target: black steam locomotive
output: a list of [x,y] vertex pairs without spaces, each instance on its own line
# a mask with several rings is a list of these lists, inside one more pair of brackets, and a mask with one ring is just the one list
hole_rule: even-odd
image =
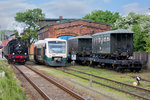
[[8,61],[8,63],[19,63],[24,64],[28,59],[29,58],[28,53],[28,48],[25,41],[21,40],[20,36],[19,38],[13,39],[7,43],[6,47],[5,45],[4,54],[5,57]]
[[119,30],[115,30],[111,31],[97,33],[92,35],[93,36],[81,36],[69,39],[69,53],[77,56],[76,60],[77,62],[81,62],[85,64],[90,64],[91,62],[93,66],[93,64],[99,65],[104,68],[105,67],[106,69],[106,67],[114,69],[117,71],[123,71],[129,69],[132,71],[136,71],[136,72],[140,71],[142,66],[140,62],[136,60],[132,59],[130,59],[133,54],[133,32],[128,30],[120,29]]

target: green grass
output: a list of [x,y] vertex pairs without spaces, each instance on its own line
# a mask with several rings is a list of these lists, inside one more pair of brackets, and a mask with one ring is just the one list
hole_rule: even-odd
[[6,61],[1,61],[0,59],[0,66],[4,68],[3,71],[4,69],[5,73],[6,76],[2,78],[1,76],[0,81],[0,100],[24,100],[25,98],[25,97],[21,88],[17,83],[17,81],[15,77],[14,73],[10,66]]
[[[106,81],[108,80],[101,79],[94,77],[92,77],[92,80],[106,85],[117,88],[122,90],[129,91],[134,91],[139,94],[141,92],[138,90],[135,89],[137,88],[134,88],[122,85],[118,84],[114,82]],[[80,73],[75,71],[69,70],[67,70],[67,72],[80,76],[86,78],[90,80],[90,76],[85,74]],[[93,83],[94,83],[94,82],[93,81]]]
[[[150,76],[150,72],[148,73],[143,72],[139,73],[134,73],[128,72],[124,73],[120,73],[110,70],[107,69],[93,68],[87,66],[83,66],[81,67],[76,67],[72,68],[83,72],[84,72],[98,76],[107,78],[118,81],[128,84],[132,85],[134,83],[132,82],[137,82],[136,79],[131,78],[130,76],[142,76],[140,77],[145,78],[145,76]],[[140,81],[140,83],[141,83],[139,87],[146,88],[146,89],[150,89],[150,82]]]
[[1,66],[0,69],[0,73],[4,71],[4,70]]

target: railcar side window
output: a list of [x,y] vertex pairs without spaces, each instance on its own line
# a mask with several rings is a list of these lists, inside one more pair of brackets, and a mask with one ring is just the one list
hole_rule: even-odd
[[39,48],[37,48],[37,55],[41,55],[41,49]]

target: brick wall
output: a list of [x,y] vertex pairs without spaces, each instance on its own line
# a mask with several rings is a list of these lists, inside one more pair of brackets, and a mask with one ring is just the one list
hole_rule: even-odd
[[49,27],[45,27],[47,28],[42,29],[39,31],[38,32],[39,35],[38,36],[39,39],[49,38]]
[[32,54],[33,56],[34,52],[34,44],[31,44],[30,49],[30,54]]
[[106,31],[109,31],[110,29],[110,25],[105,24],[101,23],[94,22],[82,20],[75,20],[77,21],[73,21],[61,23],[52,25],[49,26],[49,28],[48,32],[41,32],[45,29],[42,29],[39,35],[39,39],[43,39],[48,37],[46,36],[49,36],[49,38],[56,38],[60,36],[68,35],[75,36],[87,35],[91,35],[95,33]]
[[62,35],[67,35],[72,34],[74,36],[90,35],[91,35],[98,32],[109,31],[110,29],[110,25],[102,24],[93,22],[78,20],[79,21],[75,21],[68,23],[70,22],[58,24],[53,26],[54,33],[51,35],[50,33],[50,37],[58,37]]
[[2,42],[2,46],[3,46],[2,50],[4,53],[5,46],[9,41],[10,40],[3,40]]

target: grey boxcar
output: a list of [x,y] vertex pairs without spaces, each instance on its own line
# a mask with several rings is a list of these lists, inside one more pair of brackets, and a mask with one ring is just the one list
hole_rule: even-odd
[[128,57],[132,56],[133,52],[133,32],[129,30],[121,29],[117,30],[116,30],[104,32],[97,33],[92,35],[93,39],[92,40],[92,52],[93,54],[104,55],[108,57],[119,57],[121,59],[123,56],[123,59],[127,57]]
[[69,39],[69,54],[74,54],[82,56],[87,56],[88,55],[89,56],[91,54],[92,50],[92,37],[87,35],[83,36],[79,36],[72,38]]

